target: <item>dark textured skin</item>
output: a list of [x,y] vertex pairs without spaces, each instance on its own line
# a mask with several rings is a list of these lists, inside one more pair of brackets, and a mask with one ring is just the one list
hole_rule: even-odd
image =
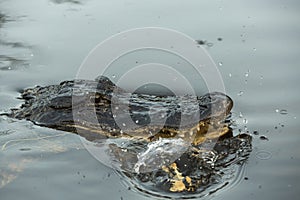
[[[57,85],[52,85],[44,87],[39,86],[31,89],[27,89],[22,92],[21,97],[25,102],[22,104],[21,108],[12,110],[9,116],[19,119],[26,119],[31,121],[38,125],[61,130],[77,133],[91,140],[103,137],[103,134],[97,134],[93,129],[102,129],[106,137],[112,136],[113,137],[120,135],[120,129],[116,123],[112,113],[111,102],[112,95],[119,97],[121,106],[127,102],[129,102],[132,121],[139,121],[139,127],[142,129],[150,123],[149,118],[149,112],[159,112],[159,108],[151,111],[151,106],[158,105],[167,109],[168,115],[164,124],[159,124],[151,123],[150,128],[155,128],[155,126],[162,126],[166,129],[178,129],[180,126],[187,129],[202,121],[218,117],[220,121],[226,118],[232,107],[233,103],[231,99],[227,95],[217,92],[211,93],[195,98],[200,109],[189,108],[190,104],[195,104],[189,97],[185,97],[185,108],[178,106],[178,102],[180,102],[180,97],[170,96],[156,96],[141,94],[132,94],[129,98],[126,92],[115,85],[107,78],[102,76],[94,81],[86,80],[81,80],[65,81]],[[74,124],[84,127],[84,131],[78,127],[74,128]],[[97,120],[93,118],[95,112]],[[118,117],[122,120],[122,113]],[[200,116],[196,115],[200,112]]]

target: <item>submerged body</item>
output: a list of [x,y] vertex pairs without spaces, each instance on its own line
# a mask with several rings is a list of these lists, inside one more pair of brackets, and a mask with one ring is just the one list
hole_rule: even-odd
[[[149,193],[163,191],[174,193],[188,193],[201,191],[211,183],[211,177],[215,172],[215,163],[220,162],[230,155],[243,148],[243,143],[249,149],[251,138],[247,135],[233,137],[227,118],[233,104],[232,100],[226,95],[218,92],[210,93],[199,97],[186,95],[181,97],[173,96],[157,96],[142,94],[131,94],[116,86],[107,77],[100,77],[94,81],[84,80],[65,81],[57,85],[27,89],[22,92],[21,97],[25,101],[19,109],[14,109],[7,115],[18,119],[27,119],[38,125],[79,134],[90,141],[95,141],[120,138],[127,141],[127,147],[114,143],[109,145],[111,156],[120,162],[120,169],[138,189]],[[216,147],[206,151],[203,147],[203,143],[213,143]],[[174,147],[179,148],[187,144],[190,145],[179,154]],[[163,163],[157,170],[150,167],[156,166],[158,162]],[[208,161],[211,157],[210,153],[214,154],[213,161]],[[129,126],[128,117],[134,124]],[[162,153],[156,149],[166,148]],[[178,142],[178,146],[172,144]],[[170,151],[165,150],[170,147]]]

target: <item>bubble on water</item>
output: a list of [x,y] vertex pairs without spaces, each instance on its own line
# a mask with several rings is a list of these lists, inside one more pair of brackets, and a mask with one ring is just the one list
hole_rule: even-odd
[[281,109],[280,112],[280,114],[284,115],[288,114],[288,111],[285,109]]
[[237,95],[240,96],[241,96],[245,93],[243,91],[239,91]]
[[224,39],[220,37],[216,39],[219,41],[222,41]]
[[116,75],[112,75],[112,78],[115,79],[116,77]]
[[210,42],[208,43],[207,44],[208,47],[212,47],[214,44]]
[[256,51],[258,49],[254,48],[253,47],[253,51]]
[[136,120],[135,123],[138,124],[139,122],[139,120]]
[[121,125],[125,127],[127,125],[125,123],[121,123],[123,124]]
[[288,113],[289,112],[285,109],[276,109],[275,112],[280,114],[283,115],[287,115]]
[[264,150],[259,150],[261,151],[258,151],[255,155],[256,158],[262,160],[269,160],[272,156],[273,155],[269,152]]
[[245,117],[243,120],[244,125],[245,124],[249,123],[248,122],[248,121]]
[[219,66],[223,66],[223,63],[221,62],[218,63]]
[[264,77],[261,75],[260,78],[262,81]]
[[229,77],[232,77],[232,75],[233,74],[229,73]]

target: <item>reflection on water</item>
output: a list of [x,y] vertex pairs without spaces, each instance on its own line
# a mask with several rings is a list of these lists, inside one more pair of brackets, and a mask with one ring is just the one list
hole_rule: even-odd
[[20,68],[25,69],[30,65],[29,62],[31,59],[33,55],[30,50],[30,48],[19,42],[5,42],[1,40],[0,41],[0,51],[3,50],[2,52],[5,52],[5,55],[0,55],[0,70],[16,70]]
[[4,14],[0,13],[0,29],[2,26],[6,21],[6,16]]
[[82,4],[81,3],[83,2],[80,0],[50,0],[53,2],[58,4],[65,3]]
[[[29,62],[27,61],[31,60],[32,55],[33,56],[31,52],[30,47],[20,42],[16,42],[8,41],[4,40],[5,36],[4,34],[0,32],[1,37],[0,40],[0,70],[15,70],[21,68],[25,69],[29,66]],[[15,22],[16,20],[11,19],[10,17],[0,13],[0,31],[1,29],[5,23],[11,22]]]

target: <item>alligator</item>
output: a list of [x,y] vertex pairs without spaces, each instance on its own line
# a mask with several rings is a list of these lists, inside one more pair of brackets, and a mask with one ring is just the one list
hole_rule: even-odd
[[[230,112],[234,104],[230,97],[220,92],[212,92],[201,96],[185,95],[181,96],[169,95],[155,95],[139,93],[131,93],[117,86],[108,78],[103,75],[93,80],[76,80],[64,81],[57,85],[39,86],[23,90],[20,97],[24,102],[19,108],[15,108],[5,114],[9,117],[28,120],[37,125],[78,134],[87,140],[95,143],[103,141],[113,141],[108,144],[110,150],[107,154],[119,163],[120,168],[116,169],[130,181],[137,190],[159,196],[190,195],[199,194],[216,183],[222,176],[222,169],[235,164],[241,165],[251,150],[251,136],[247,134],[238,134],[234,135],[231,127]],[[127,124],[129,118],[133,125]]]

